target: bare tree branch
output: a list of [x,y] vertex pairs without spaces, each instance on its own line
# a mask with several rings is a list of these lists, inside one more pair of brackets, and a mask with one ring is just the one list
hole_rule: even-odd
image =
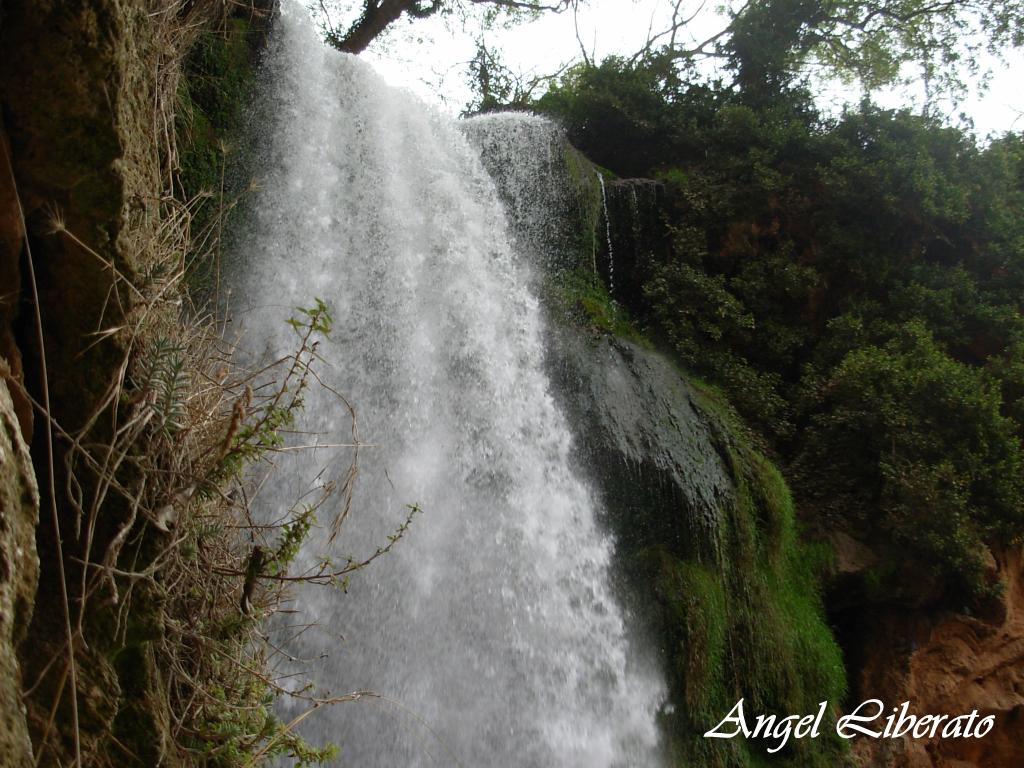
[[459,7],[490,7],[513,12],[530,12],[534,13],[549,12],[560,13],[575,5],[577,0],[552,0],[546,3],[539,0],[364,0],[361,14],[343,35],[337,32],[328,19],[324,31],[327,42],[337,49],[348,53],[357,54],[362,52],[391,25],[404,16],[416,19],[425,19],[438,13],[453,10]]
[[573,16],[575,36],[581,52],[584,63],[588,66],[593,66],[593,62],[589,56],[580,34],[578,19],[579,3],[577,2],[573,2]]

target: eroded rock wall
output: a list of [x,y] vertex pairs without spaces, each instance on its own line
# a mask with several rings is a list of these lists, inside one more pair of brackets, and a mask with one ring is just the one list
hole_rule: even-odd
[[[133,279],[144,268],[147,255],[140,244],[151,240],[149,227],[155,226],[162,189],[156,141],[162,130],[156,96],[161,56],[154,42],[155,26],[144,3],[121,0],[4,0],[0,41],[5,63],[0,78],[0,96],[20,202],[24,210],[38,285],[54,414],[65,429],[74,430],[89,414],[91,405],[108,386],[119,351],[111,344],[96,344],[89,332],[118,325],[129,311],[130,294],[117,279],[117,273]],[[21,343],[31,390],[39,391],[37,349]],[[22,336],[30,336],[32,323],[25,320]],[[60,221],[70,234],[54,231]]]
[[[117,376],[127,348],[118,334],[96,333],[121,327],[134,309],[134,295],[126,281],[138,281],[152,255],[146,245],[154,242],[162,191],[159,140],[167,126],[156,94],[170,50],[158,44],[159,18],[150,15],[156,6],[125,0],[3,0],[0,45],[4,58],[0,79],[0,98],[14,182],[4,195],[4,310],[2,339],[14,378],[23,364],[25,389],[39,403],[44,402],[44,372],[54,422],[56,505],[69,580],[73,581],[82,541],[75,533],[79,515],[65,494],[63,431],[73,435],[86,424]],[[103,646],[110,640],[86,627],[77,668],[79,732],[74,736],[67,684],[52,660],[67,657],[55,530],[49,517],[35,532],[40,559],[38,610],[21,626],[32,638],[19,649],[25,679],[40,682],[28,704],[28,726],[37,741],[46,732],[71,753],[76,738],[87,755],[106,738],[116,708],[117,680]],[[40,478],[48,472],[47,432],[37,424],[28,442]],[[30,263],[34,270],[44,342],[39,345]],[[26,232],[11,232],[6,223],[23,218]],[[49,712],[53,701],[61,701],[51,733]],[[87,439],[103,441],[102,421]],[[89,498],[90,479],[81,477],[82,497]],[[110,508],[103,520],[115,524],[118,512]],[[50,753],[41,759],[45,765],[57,759]],[[18,209],[16,219],[8,200],[13,198]],[[100,525],[95,538],[101,542],[105,533]]]
[[[5,380],[0,379],[0,762],[7,768],[26,768],[33,765],[33,756],[22,699],[22,675],[16,649],[25,636],[33,611],[38,573],[35,534],[39,508],[39,497],[34,471],[18,418]],[[0,360],[0,370],[6,365]]]
[[858,740],[854,749],[862,765],[898,768],[1009,768],[1020,764],[1020,752],[1024,739],[1024,553],[1016,547],[998,554],[993,567],[1006,587],[1000,599],[984,617],[951,611],[933,616],[924,611],[891,610],[878,612],[866,634],[863,668],[859,672],[859,687],[862,698],[877,698],[892,706],[910,700],[912,713],[962,715],[977,709],[980,716],[993,715],[996,723],[991,733],[982,739],[938,739]]
[[577,441],[578,458],[588,472],[599,478],[610,505],[623,518],[622,535],[636,534],[636,542],[659,541],[680,555],[709,554],[696,551],[701,543],[716,540],[723,511],[735,501],[731,472],[720,454],[721,428],[699,404],[697,395],[675,367],[661,355],[622,339],[568,325],[551,330],[550,363],[563,404],[582,439]]
[[0,120],[0,753],[12,768],[21,768],[33,765],[33,756],[22,698],[22,672],[17,651],[32,617],[39,567],[35,539],[39,502],[37,483],[27,444],[32,438],[32,409],[24,385],[21,353],[15,338],[13,324],[19,308],[20,276],[20,259],[25,240],[20,207],[10,159],[10,148]]

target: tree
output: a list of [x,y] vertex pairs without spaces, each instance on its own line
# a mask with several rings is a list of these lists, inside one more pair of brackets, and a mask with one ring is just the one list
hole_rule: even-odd
[[[357,54],[363,51],[390,26],[404,17],[414,20],[454,13],[467,13],[474,9],[483,9],[486,21],[492,21],[499,15],[528,16],[546,12],[561,12],[577,5],[579,0],[365,0],[358,4],[333,2],[318,0],[318,7],[314,11],[322,25],[326,41],[340,51]],[[358,7],[358,15],[342,32],[331,20],[332,9],[336,15],[350,16]]]
[[1006,46],[1019,47],[1024,41],[1024,3],[1016,0],[882,0],[827,0],[808,21],[804,46],[817,60],[842,74],[859,78],[869,87],[890,83],[899,79],[902,65],[915,63],[920,66],[922,75],[932,88],[947,91],[962,88],[959,69],[978,70],[977,54],[984,49],[997,53]]
[[[679,27],[692,21],[675,13],[671,27],[651,39],[669,41],[664,47],[678,58],[720,57],[737,73],[737,84],[746,89],[776,91],[798,75],[820,67],[846,80],[859,80],[868,90],[907,79],[907,65],[916,65],[931,95],[941,92],[955,95],[964,91],[963,73],[979,74],[979,54],[986,50],[996,55],[1008,46],[1018,47],[1024,43],[1024,2],[1020,0],[749,0],[729,11],[729,23],[719,32],[694,45],[680,45]],[[650,40],[644,50],[654,48]]]
[[468,62],[467,82],[475,96],[467,105],[463,112],[464,116],[494,111],[527,110],[535,94],[551,82],[562,76],[570,65],[565,65],[554,73],[541,75],[517,73],[505,64],[496,48],[489,46],[482,35],[477,39],[475,56]]
[[883,346],[870,345],[850,351],[814,392],[815,412],[805,433],[797,466],[812,478],[817,503],[837,508],[843,516],[860,516],[869,529],[887,537],[924,561],[934,563],[953,582],[971,591],[980,589],[982,542],[1012,540],[1022,529],[1022,451],[1014,422],[1003,415],[998,385],[981,370],[955,361],[941,349],[923,323],[915,320],[899,328]]

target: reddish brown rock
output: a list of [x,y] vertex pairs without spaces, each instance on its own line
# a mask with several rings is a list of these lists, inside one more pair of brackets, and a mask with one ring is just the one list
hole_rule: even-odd
[[18,311],[21,287],[20,261],[25,235],[13,169],[10,164],[11,152],[6,134],[0,122],[0,374],[7,386],[14,411],[17,415],[23,437],[27,442],[31,442],[32,422],[31,403],[24,389],[22,366],[22,357],[13,333],[13,323]]
[[1015,768],[1024,764],[1024,553],[1018,548],[996,555],[995,570],[1005,585],[1005,592],[986,617],[978,617],[958,612],[936,617],[894,609],[875,626],[865,651],[866,662],[859,678],[862,699],[879,698],[891,707],[909,700],[912,713],[962,715],[977,709],[980,716],[993,715],[996,723],[990,734],[981,739],[887,740],[857,739],[853,750],[863,766],[901,768]]

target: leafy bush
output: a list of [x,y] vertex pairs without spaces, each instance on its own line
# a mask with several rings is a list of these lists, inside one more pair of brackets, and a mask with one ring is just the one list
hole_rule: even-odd
[[921,320],[907,324],[884,345],[855,348],[809,393],[811,416],[796,463],[802,472],[817,479],[805,484],[816,503],[845,515],[857,515],[869,526],[879,525],[897,542],[942,565],[952,577],[967,576],[972,587],[979,588],[982,542],[1014,535],[1024,526],[1021,448],[1014,421],[1002,415],[999,389],[985,372],[954,360],[939,347]]
[[689,81],[668,62],[653,57],[633,62],[614,59],[572,71],[534,106],[562,121],[576,146],[615,173],[659,178],[664,236],[634,264],[621,263],[627,248],[615,249],[618,272],[630,272],[643,289],[626,299],[630,316],[693,372],[721,385],[742,415],[765,435],[786,466],[812,526],[845,527],[857,536],[893,546],[960,588],[949,595],[984,591],[978,577],[983,545],[1024,535],[1024,493],[1015,479],[1024,431],[1024,216],[1024,139],[1011,134],[980,147],[966,132],[908,112],[879,109],[867,102],[835,119],[820,116],[806,90],[758,75],[756,88]]

